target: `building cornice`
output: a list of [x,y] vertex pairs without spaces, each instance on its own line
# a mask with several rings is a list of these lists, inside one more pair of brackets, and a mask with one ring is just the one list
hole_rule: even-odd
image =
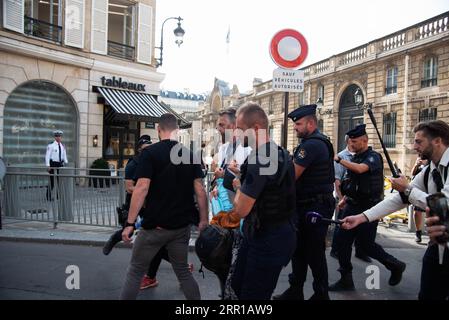
[[18,40],[0,36],[0,50],[24,56],[26,56],[63,64],[66,64],[82,68],[91,69],[95,60],[92,59],[47,48],[24,42]]

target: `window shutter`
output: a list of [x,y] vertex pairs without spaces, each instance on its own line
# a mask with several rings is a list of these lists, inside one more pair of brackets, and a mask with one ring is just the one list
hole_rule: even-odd
[[95,53],[106,55],[108,47],[107,43],[108,39],[108,0],[92,0],[92,13],[91,36],[91,51]]
[[69,46],[80,48],[84,48],[84,29],[85,7],[85,0],[66,0],[65,15],[65,32],[64,43]]
[[137,61],[143,63],[147,64],[151,64],[152,60],[152,28],[153,12],[152,7],[141,3],[139,3],[138,32],[137,57]]
[[10,30],[22,33],[24,32],[24,0],[3,0],[3,27]]

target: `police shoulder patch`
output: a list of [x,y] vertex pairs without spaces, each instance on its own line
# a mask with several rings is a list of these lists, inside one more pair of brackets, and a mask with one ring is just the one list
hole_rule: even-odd
[[299,149],[297,154],[298,156],[298,158],[303,159],[305,158],[307,154],[305,149]]

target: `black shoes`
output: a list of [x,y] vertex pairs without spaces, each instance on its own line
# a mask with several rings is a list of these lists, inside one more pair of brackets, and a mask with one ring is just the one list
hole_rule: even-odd
[[389,281],[389,285],[394,286],[400,283],[401,279],[402,279],[402,275],[406,268],[406,264],[396,259],[395,259],[391,261],[384,265],[388,268],[387,269],[391,271],[391,275]]
[[422,232],[423,231],[420,230],[416,231],[415,236],[415,242],[420,243],[422,242]]
[[329,286],[329,291],[350,291],[355,290],[354,284],[352,276],[352,273],[348,273],[346,274],[341,276],[340,280],[339,280],[335,283]]
[[303,287],[297,286],[290,286],[289,288],[285,290],[282,294],[272,296],[273,300],[304,300]]
[[365,262],[370,263],[372,262],[372,260],[369,256],[362,252],[357,252],[356,250],[355,257],[356,257],[361,260]]

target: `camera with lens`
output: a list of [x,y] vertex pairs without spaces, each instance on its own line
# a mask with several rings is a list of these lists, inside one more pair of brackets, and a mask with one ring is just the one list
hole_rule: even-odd
[[438,216],[439,220],[438,224],[446,226],[446,232],[444,235],[440,236],[436,239],[438,242],[443,244],[449,241],[449,234],[448,236],[449,228],[449,202],[443,193],[439,192],[428,196],[426,199],[427,200],[427,204],[430,210],[430,216]]
[[118,220],[119,224],[123,226],[126,221],[127,221],[128,215],[128,211],[125,206],[125,205],[120,206],[122,207],[116,207],[118,218]]

